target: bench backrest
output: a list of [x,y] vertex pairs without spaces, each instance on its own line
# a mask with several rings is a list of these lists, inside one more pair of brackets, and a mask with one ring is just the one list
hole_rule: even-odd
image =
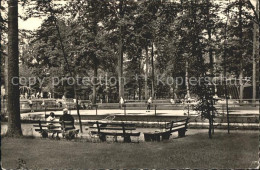
[[[128,123],[120,122],[116,123],[118,122],[113,122],[109,123],[111,122],[105,123],[96,121],[97,129],[99,134],[101,131],[102,130],[122,130],[124,135],[126,132],[126,130],[136,130],[135,125],[136,124]],[[90,128],[94,128],[96,127],[92,127]],[[107,127],[108,126],[110,127]]]
[[[166,124],[166,127],[165,128],[170,130],[170,132],[173,128],[185,125],[185,128],[187,128],[189,118],[184,119],[175,121],[173,121],[169,122],[171,123]],[[182,123],[180,124],[174,125],[179,122],[180,122]],[[170,127],[167,127],[167,125],[170,125]]]
[[39,127],[40,129],[40,131],[42,131],[44,127],[48,127],[47,123],[52,123],[52,124],[56,123],[54,124],[58,123],[62,125],[60,126],[64,129],[70,128],[74,128],[72,126],[72,121],[41,121],[39,120],[38,124],[40,125],[32,125],[35,127]]

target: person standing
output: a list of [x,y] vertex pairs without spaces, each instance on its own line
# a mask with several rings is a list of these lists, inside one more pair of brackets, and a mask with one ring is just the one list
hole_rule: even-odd
[[147,102],[147,112],[150,112],[151,105],[152,101],[152,97],[150,97]]
[[170,100],[171,104],[175,104],[175,100],[173,99]]
[[43,99],[42,105],[41,103],[42,108],[45,108],[45,101]]
[[120,100],[120,108],[122,109],[123,106],[125,102],[124,101],[123,97],[121,97]]
[[34,112],[32,108],[33,107],[33,103],[30,97],[28,101],[31,112]]
[[43,92],[41,92],[40,95],[41,98],[43,98]]
[[48,98],[51,98],[51,92],[48,92]]

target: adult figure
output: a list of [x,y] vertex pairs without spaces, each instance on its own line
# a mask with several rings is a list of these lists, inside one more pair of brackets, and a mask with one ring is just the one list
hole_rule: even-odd
[[32,108],[33,107],[33,103],[30,97],[28,101],[31,112],[34,112]]
[[120,100],[120,108],[122,108],[125,102],[124,101],[123,97],[121,97]]
[[[72,117],[69,113],[68,115],[68,109],[67,108],[63,109],[63,114],[60,118],[59,121],[67,121],[65,122],[66,126],[64,126],[65,128],[64,130],[76,129],[75,128],[74,124],[74,120],[73,115]],[[68,124],[67,122],[68,120]]]
[[51,92],[48,92],[48,98],[51,98]]
[[90,100],[88,104],[87,109],[92,109],[92,101]]
[[43,98],[43,92],[41,92],[40,95],[41,98]]
[[65,102],[66,98],[64,94],[62,97],[62,101],[63,99]]
[[40,98],[40,95],[38,91],[36,94],[36,98]]
[[44,99],[41,105],[44,109],[45,106],[45,102]]
[[152,97],[150,97],[147,102],[147,111],[150,112],[151,105],[152,101]]
[[174,99],[172,99],[170,100],[171,104],[175,104],[175,103]]

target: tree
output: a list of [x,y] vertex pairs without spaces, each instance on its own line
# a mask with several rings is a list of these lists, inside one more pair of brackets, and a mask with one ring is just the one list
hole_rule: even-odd
[[212,97],[214,93],[213,88],[214,87],[210,86],[206,83],[202,81],[201,84],[202,85],[197,86],[196,90],[195,91],[196,93],[199,97],[199,103],[196,105],[194,110],[198,111],[201,113],[201,117],[209,120],[209,130],[208,132],[210,140],[212,137],[212,132],[214,128],[214,124],[213,126],[215,116],[217,113],[217,111],[213,104],[213,97]]
[[[258,25],[255,21],[254,25],[253,40],[253,57],[252,55],[253,61],[252,60],[253,64],[253,73],[252,77],[253,93],[253,103],[255,103],[257,92],[256,88],[257,84],[257,78],[259,83],[259,76],[257,76],[257,65],[259,61],[259,23]],[[257,16],[255,16],[259,18],[259,1],[256,1],[256,12]]]
[[[75,37],[77,34],[77,42],[73,42],[78,46],[79,52],[79,58],[87,61],[88,65],[90,65],[93,71],[93,96],[92,101],[95,105],[96,101],[98,83],[97,79],[98,75],[98,70],[102,65],[101,60],[104,60],[106,55],[106,50],[105,37],[104,39],[105,34],[103,26],[105,21],[103,20],[108,13],[107,3],[103,1],[97,1],[89,0],[78,3],[79,2],[73,2],[68,5],[68,10],[71,14],[70,23],[68,24],[72,25],[73,34],[71,36]],[[76,15],[79,13],[81,15]],[[84,33],[82,34],[79,33]]]
[[18,77],[19,79],[19,67],[18,63],[19,63],[18,36],[18,1],[16,0],[12,0],[8,1],[8,128],[7,135],[10,136],[22,136],[21,122],[20,117],[20,109],[19,82]]
[[[8,88],[8,56],[6,50],[7,52],[7,43],[8,45],[6,38],[7,40],[7,15],[6,8],[2,5],[2,1],[0,0],[0,27],[1,31],[0,36],[1,43],[0,47],[1,63],[2,63],[1,68],[1,84],[4,84],[5,90],[5,91],[7,94]],[[5,94],[2,94],[3,97],[5,95],[5,100],[7,96],[8,95]]]

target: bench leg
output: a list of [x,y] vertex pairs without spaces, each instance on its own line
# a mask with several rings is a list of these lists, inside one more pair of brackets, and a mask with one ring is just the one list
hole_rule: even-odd
[[169,140],[171,134],[169,133],[164,133],[166,134],[162,134],[162,140]]
[[160,135],[159,134],[155,134],[154,137],[155,137],[155,141],[160,142]]
[[152,137],[151,136],[153,135],[149,134],[144,134],[145,141],[147,142],[152,141]]
[[186,129],[180,129],[178,132],[178,137],[185,137],[185,135]]
[[114,141],[117,142],[118,142],[116,134],[114,137]]
[[103,142],[107,141],[106,140],[106,135],[99,135],[100,140]]
[[43,138],[47,138],[48,136],[48,132],[44,130],[41,132],[42,139]]
[[60,140],[59,133],[57,131],[56,140]]
[[131,137],[129,136],[124,136],[124,142],[130,143],[131,141]]

